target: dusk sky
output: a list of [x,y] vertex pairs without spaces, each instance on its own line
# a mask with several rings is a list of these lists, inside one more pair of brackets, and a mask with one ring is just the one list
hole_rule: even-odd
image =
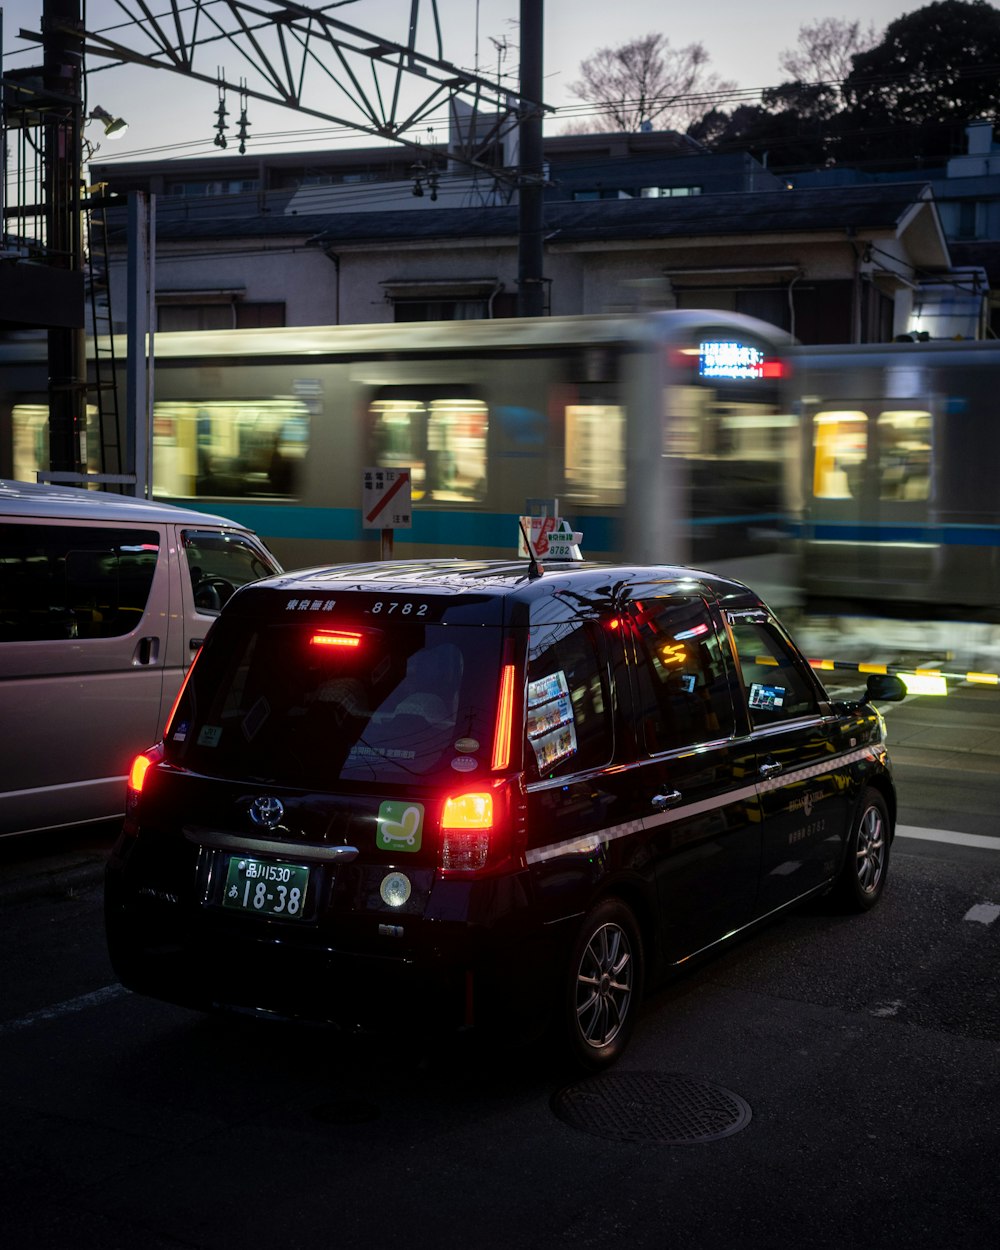
[[[596,50],[653,32],[665,34],[676,49],[700,41],[710,54],[709,70],[744,89],[763,88],[785,80],[778,61],[783,51],[795,47],[801,25],[826,16],[874,23],[879,30],[901,15],[924,6],[888,0],[770,0],[766,6],[750,6],[743,0],[714,0],[711,5],[669,4],[659,0],[545,0],[545,101],[559,109],[581,104],[569,88],[578,79],[580,62]],[[88,101],[129,119],[130,131],[116,144],[103,141],[100,159],[121,159],[130,155],[197,156],[218,153],[212,142],[217,95],[214,85],[189,82],[170,72],[133,67],[98,70],[102,62],[92,59],[88,65]],[[439,0],[445,59],[492,77],[500,66],[513,88],[517,81],[518,0]],[[321,121],[250,101],[251,141],[261,152],[352,141]],[[330,16],[399,43],[405,42],[411,0],[356,0],[326,7]],[[41,63],[41,49],[18,38],[20,28],[39,31],[43,0],[6,0],[3,7],[4,70]],[[122,9],[111,0],[89,0],[85,7],[85,29],[100,32],[125,21]],[[248,72],[234,52],[221,44],[205,53],[199,69],[214,76],[219,65],[233,82]],[[431,6],[422,0],[420,50],[431,54]],[[556,133],[567,124],[557,115],[547,126]],[[230,124],[238,114],[238,101],[229,97]],[[151,0],[154,13],[165,9]]]

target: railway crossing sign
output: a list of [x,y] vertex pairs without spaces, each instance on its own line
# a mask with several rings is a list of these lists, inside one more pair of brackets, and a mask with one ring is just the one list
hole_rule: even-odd
[[365,467],[363,471],[362,506],[362,523],[364,529],[412,529],[411,472],[409,467],[403,468]]

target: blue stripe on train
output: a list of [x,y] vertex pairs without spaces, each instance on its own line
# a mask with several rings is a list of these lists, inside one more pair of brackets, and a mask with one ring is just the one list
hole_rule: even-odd
[[[310,507],[281,504],[249,504],[238,501],[202,502],[170,500],[228,518],[267,538],[349,542],[378,541],[379,530],[362,529],[359,509]],[[516,549],[518,535],[517,519],[509,514],[471,512],[413,511],[413,529],[394,531],[394,543],[399,546],[411,543],[438,545],[449,548],[484,547]],[[590,516],[583,518],[567,518],[583,535],[584,550],[611,551],[617,549],[618,520],[605,516]]]
[[1000,525],[981,525],[961,523],[942,523],[934,525],[919,523],[896,523],[886,524],[831,521],[806,523],[801,526],[801,537],[807,541],[887,543],[912,543],[930,545],[965,546],[982,546],[991,547],[1000,545]]

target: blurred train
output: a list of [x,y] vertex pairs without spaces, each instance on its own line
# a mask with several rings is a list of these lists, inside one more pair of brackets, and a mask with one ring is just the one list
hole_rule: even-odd
[[1000,342],[933,341],[857,346],[799,347],[791,355],[792,408],[801,423],[801,498],[789,504],[801,517],[803,591],[812,602],[852,603],[1000,619]]
[[[394,531],[396,556],[506,556],[517,550],[519,514],[554,506],[583,536],[584,555],[595,558],[699,564],[746,576],[770,591],[793,578],[787,502],[796,465],[791,417],[784,391],[788,335],[762,322],[723,311],[675,311],[655,314],[156,334],[154,344],[153,495],[227,515],[257,530],[287,567],[377,556],[379,535],[361,524],[363,474],[367,468],[411,468],[413,526]],[[44,340],[31,360],[28,343],[0,343],[0,475],[30,480],[49,465]],[[96,413],[89,414],[90,467],[120,472],[120,465],[99,464]]]
[[[655,314],[156,334],[152,486],[157,497],[227,514],[260,532],[287,567],[377,556],[380,535],[361,524],[364,469],[410,467],[412,479],[412,528],[394,532],[397,556],[505,556],[516,550],[518,515],[556,501],[591,557],[706,565],[747,579],[778,600],[970,614],[1000,620],[1000,418],[1000,343],[966,341],[794,347],[782,332],[762,322],[724,312],[689,310]],[[0,476],[32,480],[49,465],[45,336],[35,341],[0,341]],[[101,463],[97,414],[89,410],[90,468],[115,472],[121,465]]]

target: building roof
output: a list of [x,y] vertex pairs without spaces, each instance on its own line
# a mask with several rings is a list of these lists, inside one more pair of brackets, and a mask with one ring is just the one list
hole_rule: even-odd
[[[544,213],[547,245],[582,245],[690,238],[803,234],[908,234],[909,242],[919,250],[913,262],[930,267],[948,265],[948,252],[930,191],[920,183],[909,183],[703,195],[686,197],[546,203]],[[183,215],[158,210],[157,232],[160,243],[200,240],[293,237],[319,247],[333,249],[390,242],[395,245],[462,239],[516,239],[518,232],[517,206],[452,208],[429,202],[417,209],[316,214],[223,214],[220,202],[209,216],[187,201]],[[114,232],[121,241],[122,225]]]
[[[564,241],[658,238],[668,236],[746,234],[856,230],[892,230],[901,226],[908,215],[924,206],[934,211],[924,186],[911,184],[714,194],[688,197],[548,203],[544,208],[549,238],[555,230]],[[158,206],[158,235],[161,240],[205,239],[303,234],[321,244],[438,239],[504,237],[518,234],[517,206],[452,208],[428,203],[425,209],[299,214],[223,213],[224,204],[218,201],[209,215],[188,201],[184,213],[173,213],[167,205]]]

